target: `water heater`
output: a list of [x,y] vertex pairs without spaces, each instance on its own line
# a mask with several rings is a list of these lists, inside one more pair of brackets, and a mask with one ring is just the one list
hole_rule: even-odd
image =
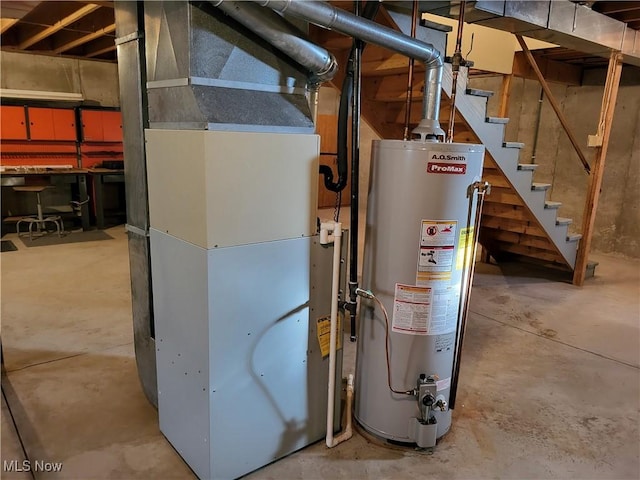
[[479,215],[479,200],[484,193],[481,177],[484,153],[483,145],[415,141],[382,140],[374,142],[365,245],[362,295],[371,299],[361,302],[358,330],[355,417],[364,430],[382,439],[416,444],[421,447],[431,447],[451,426],[450,395],[455,375],[455,356],[459,347],[462,316],[468,296],[475,243],[475,224]]

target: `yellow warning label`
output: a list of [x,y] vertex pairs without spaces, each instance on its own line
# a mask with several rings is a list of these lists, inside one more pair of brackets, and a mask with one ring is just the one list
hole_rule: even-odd
[[[330,345],[330,330],[331,326],[330,315],[328,315],[317,319],[317,336],[322,356],[324,357],[329,355]],[[336,337],[336,348],[337,350],[342,348],[342,323],[343,313],[339,311],[337,320]]]
[[425,286],[432,285],[432,282],[443,282],[451,280],[452,277],[451,272],[418,272],[416,276],[416,285],[421,286]]
[[465,265],[465,255],[466,257],[466,266],[469,267],[472,260],[472,255],[474,246],[472,242],[473,242],[473,237],[474,227],[468,227],[460,230],[457,255],[456,262],[456,269],[461,270]]

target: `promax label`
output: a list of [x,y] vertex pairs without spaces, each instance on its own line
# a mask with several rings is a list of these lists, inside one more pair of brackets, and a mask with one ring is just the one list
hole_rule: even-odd
[[446,174],[466,174],[466,164],[454,163],[441,163],[429,162],[427,166],[427,173]]

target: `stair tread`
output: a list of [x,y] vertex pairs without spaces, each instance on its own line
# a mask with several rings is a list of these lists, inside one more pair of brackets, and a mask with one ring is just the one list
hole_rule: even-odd
[[568,242],[577,241],[581,239],[583,235],[575,233],[577,234],[571,234],[567,235],[566,239]]
[[524,143],[520,142],[503,142],[503,147],[508,148],[516,148],[520,149],[524,147],[525,145]]
[[447,33],[452,31],[454,29],[451,26],[442,24],[427,20],[428,19],[421,19],[420,24],[422,27],[429,28],[439,31]]
[[547,183],[545,183],[533,182],[531,185],[532,190],[536,191],[540,191],[549,189],[551,186],[551,184]]
[[518,166],[518,170],[527,171],[534,171],[538,166],[538,164],[519,164]]
[[469,95],[483,97],[488,98],[494,95],[493,91],[479,89],[471,88],[467,88],[465,92]]
[[562,205],[562,203],[561,202],[549,201],[545,201],[545,208],[555,209],[561,207]]
[[571,218],[561,217],[557,217],[556,220],[556,225],[569,225],[573,223],[573,221]]
[[488,123],[501,124],[505,124],[509,122],[509,118],[503,117],[486,117],[485,120]]

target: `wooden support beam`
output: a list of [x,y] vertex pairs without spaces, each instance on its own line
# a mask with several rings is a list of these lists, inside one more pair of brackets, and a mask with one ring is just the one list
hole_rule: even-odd
[[0,18],[0,34],[4,33],[6,31],[19,21],[19,19],[15,18]]
[[18,45],[18,49],[26,49],[42,40],[59,31],[99,8],[101,6],[91,3],[82,7],[58,21],[54,24],[44,29],[24,40]]
[[562,111],[555,97],[551,91],[534,58],[525,41],[521,35],[515,35],[526,57],[534,71],[543,89],[545,94],[557,116],[575,150],[578,155],[585,170],[589,175],[590,171],[590,167],[583,152],[582,151],[574,134],[569,125],[567,120]]
[[89,42],[94,40],[100,37],[108,34],[114,32],[116,27],[115,22],[97,31],[80,37],[66,43],[60,46],[53,50],[53,53],[58,54],[62,53],[71,49]]
[[[553,58],[555,55],[552,48],[545,51],[544,57],[534,54],[536,62],[546,81],[552,83],[559,83],[565,85],[581,86],[583,66],[565,63],[565,60],[577,59],[584,60],[586,58],[584,53],[578,52],[571,54],[572,57],[563,58],[563,53],[557,54],[557,60]],[[513,75],[520,78],[533,79],[537,79],[535,72],[529,63],[524,52],[515,52],[512,70]]]
[[609,66],[605,84],[598,128],[598,134],[601,134],[602,142],[601,146],[596,147],[593,174],[591,175],[583,217],[582,234],[576,258],[573,281],[574,285],[582,286],[585,279],[588,260],[588,254],[590,250],[605,164],[608,147],[622,68],[622,58],[620,52],[612,52],[609,62]]
[[511,95],[512,74],[503,75],[500,106],[499,117],[508,118],[510,94]]

